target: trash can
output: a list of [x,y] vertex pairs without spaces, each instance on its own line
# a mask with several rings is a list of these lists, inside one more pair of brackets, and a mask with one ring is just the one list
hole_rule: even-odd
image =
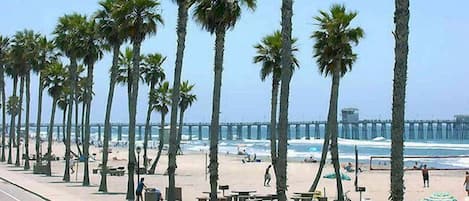
[[145,195],[144,200],[147,201],[159,201],[161,197],[161,193],[158,189],[154,188],[147,188],[145,191]]

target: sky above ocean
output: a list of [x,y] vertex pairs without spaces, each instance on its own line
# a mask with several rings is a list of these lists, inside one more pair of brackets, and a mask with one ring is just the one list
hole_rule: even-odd
[[[366,36],[355,49],[358,59],[353,68],[340,82],[339,108],[350,107],[360,108],[360,119],[390,119],[391,113],[394,58],[393,19],[394,1],[323,1],[297,0],[294,5],[293,34],[298,40],[300,69],[295,71],[291,83],[289,120],[294,121],[326,120],[330,94],[331,80],[319,74],[312,52],[313,40],[309,37],[316,28],[313,18],[319,11],[327,9],[334,3],[344,3],[348,9],[358,11],[358,16],[352,25],[363,27]],[[408,79],[406,106],[406,119],[452,119],[455,114],[469,113],[469,67],[465,59],[469,51],[469,13],[466,9],[469,2],[462,0],[456,0],[449,3],[434,1],[412,1],[410,8],[411,15],[410,24]],[[271,84],[270,78],[262,83],[259,75],[260,65],[253,64],[252,59],[255,54],[253,46],[265,36],[280,28],[280,0],[259,0],[256,12],[245,11],[234,29],[226,33],[225,55],[221,103],[221,121],[269,121]],[[80,1],[76,0],[12,0],[0,2],[0,35],[12,36],[17,30],[32,29],[50,37],[59,17],[65,14],[74,12],[91,15],[99,8],[97,1],[93,0]],[[195,92],[199,99],[186,113],[186,122],[210,122],[211,112],[213,77],[214,37],[201,29],[190,16],[189,21],[183,71],[183,79],[195,84]],[[166,24],[159,27],[157,35],[145,40],[142,46],[142,54],[158,52],[168,57],[164,65],[168,80],[172,83],[176,50],[176,31],[177,7],[172,1],[162,0],[160,10]],[[109,84],[109,67],[111,63],[111,55],[107,54],[96,64],[92,118],[92,122],[103,122]],[[119,86],[115,92],[112,118],[112,122],[127,122],[128,118],[126,86]],[[145,122],[148,88],[142,84],[139,91],[137,122]],[[37,78],[33,75],[31,90],[31,117],[35,123],[37,103]],[[51,100],[46,93],[43,108],[43,122],[50,118]],[[11,80],[6,81],[7,94],[11,95],[12,85]],[[152,118],[153,122],[159,122],[159,114],[155,112]],[[62,119],[59,110],[56,119]]]

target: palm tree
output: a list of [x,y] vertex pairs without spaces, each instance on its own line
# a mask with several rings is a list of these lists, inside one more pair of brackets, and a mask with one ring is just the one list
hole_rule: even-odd
[[403,150],[404,146],[403,141],[405,110],[406,83],[407,75],[408,41],[409,29],[409,0],[395,0],[395,13],[394,22],[396,26],[396,30],[394,34],[395,40],[395,62],[394,73],[393,94],[392,117],[392,125],[391,132],[392,136],[391,155],[391,200],[396,201],[402,201],[404,198],[404,185],[403,178],[404,174],[403,165]]
[[256,0],[219,0],[215,1],[211,0],[197,0],[195,4],[194,17],[197,23],[199,23],[203,29],[216,36],[215,43],[214,74],[214,90],[212,105],[212,112],[210,136],[210,162],[209,166],[210,172],[211,200],[217,200],[218,176],[218,148],[219,126],[220,101],[223,64],[223,55],[226,31],[233,28],[241,15],[241,9],[240,5],[244,5],[249,9],[254,10],[256,6]]
[[[76,83],[75,92],[75,142],[76,148],[77,146],[78,155],[82,157],[83,153],[80,147],[83,141],[83,132],[81,132],[79,121],[79,107],[80,103],[82,104],[84,109],[85,102],[84,100],[86,89],[85,85],[86,81],[82,74],[85,70],[85,68],[83,64],[78,64],[77,68],[76,73],[77,76],[75,80]],[[82,121],[84,118],[84,113],[82,113]],[[81,24],[82,27],[85,28],[85,25]],[[81,56],[83,56],[87,53],[83,53],[83,55]],[[83,120],[81,126],[83,127]],[[83,34],[79,36],[83,37]]]
[[[272,164],[274,168],[274,172],[278,171],[276,170],[277,157],[277,139],[276,135],[277,121],[278,96],[281,74],[282,71],[281,66],[281,56],[282,40],[282,36],[280,31],[275,31],[274,33],[263,38],[262,41],[254,46],[256,50],[257,54],[252,61],[255,63],[261,63],[262,67],[260,73],[261,80],[264,81],[270,75],[272,75],[271,109],[270,132],[271,154]],[[292,58],[293,64],[291,67],[293,72],[295,67],[299,67],[298,60],[294,57],[293,53],[299,51],[293,44],[298,40],[294,37],[292,40]],[[277,181],[281,180],[278,177],[276,180]]]
[[177,150],[181,152],[180,142],[181,144],[182,135],[182,131],[184,115],[185,111],[197,100],[197,96],[196,95],[191,93],[195,85],[191,85],[186,79],[180,86],[180,93],[179,106],[178,104],[180,111],[179,122],[179,126],[177,138]]
[[84,106],[86,107],[85,124],[85,129],[83,146],[84,160],[84,171],[83,186],[89,186],[89,153],[90,131],[90,125],[91,105],[93,90],[93,71],[95,63],[102,58],[103,54],[102,49],[101,51],[102,44],[98,35],[98,26],[94,20],[90,20],[83,25],[85,29],[83,33],[84,42],[83,47],[87,50],[84,55],[83,60],[87,68],[87,73],[85,90],[84,97]]
[[177,48],[175,64],[174,76],[172,97],[172,101],[170,121],[170,134],[169,157],[168,164],[169,186],[168,198],[172,201],[175,197],[175,180],[174,176],[176,167],[176,153],[179,146],[174,146],[176,133],[177,116],[178,110],[177,111],[180,94],[180,87],[181,77],[183,62],[185,43],[187,31],[188,11],[195,1],[196,0],[173,0],[173,2],[176,2],[178,6],[177,36]]
[[58,49],[59,49],[69,58],[70,62],[70,73],[69,78],[71,83],[70,90],[70,104],[68,105],[67,124],[66,150],[65,155],[65,170],[63,178],[64,181],[69,182],[70,178],[69,166],[70,155],[71,151],[70,146],[71,142],[70,142],[72,119],[73,103],[75,103],[77,99],[77,95],[76,91],[77,85],[77,60],[83,57],[84,51],[86,51],[82,46],[83,44],[81,40],[81,25],[86,22],[86,16],[81,15],[76,13],[72,14],[65,15],[59,18],[59,22],[54,31],[55,39],[55,43]]
[[140,54],[141,44],[147,36],[155,34],[157,30],[157,26],[159,23],[163,23],[162,17],[159,12],[160,3],[156,0],[119,0],[115,14],[119,22],[123,24],[123,29],[131,30],[129,33],[129,37],[133,47],[133,60],[132,62],[133,66],[131,72],[131,91],[129,105],[129,139],[128,172],[129,170],[128,179],[128,185],[126,199],[134,199],[134,180],[135,158],[135,134],[136,114],[136,110],[138,94],[138,89],[141,57]]
[[[20,95],[19,99],[20,103],[20,107],[22,108],[25,83],[29,76],[31,67],[31,59],[35,58],[34,51],[34,42],[38,36],[37,34],[30,30],[17,31],[13,37],[11,49],[11,56],[10,60],[12,68],[14,68],[17,74],[16,74],[20,79]],[[17,142],[15,143],[17,148],[16,155],[16,159],[15,166],[20,166],[21,157],[20,156],[20,140],[21,136],[20,132],[21,130],[22,110],[19,110],[18,115],[17,131],[16,140]],[[29,138],[29,136],[25,134],[24,138]],[[27,112],[29,112],[29,106],[27,106]],[[29,169],[29,163],[27,168]]]
[[59,55],[55,50],[55,46],[53,41],[48,40],[44,35],[37,40],[37,49],[38,53],[37,64],[32,66],[32,71],[38,74],[39,79],[38,90],[38,104],[37,108],[36,135],[35,141],[36,141],[35,145],[36,155],[36,162],[38,165],[41,161],[41,157],[38,157],[41,155],[40,144],[41,139],[40,136],[40,129],[42,113],[42,99],[44,88],[42,80],[42,75],[41,71],[48,65],[53,62],[56,61]]
[[6,120],[6,102],[5,83],[4,78],[7,59],[7,54],[9,50],[10,42],[9,38],[0,35],[0,81],[1,93],[2,101],[1,99],[2,111],[2,121],[1,140],[2,142],[1,147],[2,145],[1,152],[1,156],[0,161],[3,162],[6,160],[5,153],[5,148]]
[[[162,66],[166,58],[157,52],[156,54],[151,54],[147,55],[144,59],[142,71],[144,80],[149,86],[149,95],[153,93],[155,90],[156,83],[157,84],[165,79],[165,74]],[[143,153],[145,171],[147,170],[148,162],[147,151],[148,139],[151,134],[150,120],[152,111],[153,111],[151,103],[149,98],[148,105],[147,114],[145,128],[144,142],[143,146],[144,154]]]
[[282,67],[281,78],[280,104],[278,130],[278,152],[276,169],[277,167],[276,177],[277,193],[280,201],[286,201],[287,199],[286,195],[287,185],[286,186],[287,178],[287,162],[288,118],[289,94],[289,89],[292,73],[291,67],[293,63],[291,58],[292,42],[292,12],[293,0],[282,0],[281,17],[281,23],[282,31],[281,29],[282,38],[281,61]]
[[30,170],[29,157],[29,134],[30,114],[30,96],[31,86],[30,88],[31,83],[30,78],[31,74],[31,70],[34,66],[38,65],[39,61],[38,59],[40,55],[39,52],[39,41],[41,37],[40,33],[35,33],[32,31],[27,31],[26,34],[27,39],[28,56],[29,64],[27,67],[27,71],[25,75],[26,93],[26,98],[25,131],[25,151],[24,155],[25,157],[24,170]]
[[110,79],[106,110],[104,125],[103,154],[101,177],[101,183],[100,181],[99,191],[103,192],[107,192],[107,176],[106,170],[108,158],[109,141],[111,137],[111,125],[110,123],[111,111],[117,74],[119,56],[120,54],[120,48],[122,44],[125,40],[125,31],[127,30],[121,28],[122,24],[120,24],[116,17],[113,13],[116,9],[115,4],[116,0],[103,0],[99,2],[101,9],[96,12],[95,17],[97,21],[99,32],[98,32],[101,37],[106,45],[110,46],[113,54],[112,65],[110,69]]
[[[17,90],[18,78],[18,74],[19,74],[18,70],[11,61],[12,55],[14,54],[12,50],[11,49],[8,56],[9,58],[8,63],[5,69],[6,74],[10,76],[12,78],[13,84],[13,90],[12,95],[9,99],[8,101],[10,101],[11,97],[18,98],[16,95]],[[9,109],[8,115],[9,113],[10,115],[10,123],[9,142],[8,144],[9,148],[7,164],[12,164],[12,144],[14,144],[15,138],[15,119],[16,115],[18,112],[12,108],[13,110]],[[14,105],[9,104],[12,106]]]
[[169,87],[169,82],[165,81],[158,86],[158,88],[149,95],[149,99],[151,100],[151,104],[154,110],[158,111],[161,115],[161,119],[159,133],[159,141],[158,152],[155,160],[154,160],[150,169],[148,172],[150,174],[155,174],[156,167],[159,161],[163,147],[164,143],[164,137],[165,117],[166,115],[169,111],[169,107],[171,104],[171,90]]
[[56,109],[59,98],[63,95],[66,87],[66,77],[67,73],[62,63],[56,62],[49,64],[44,70],[43,68],[43,73],[42,80],[44,88],[48,88],[48,92],[52,99],[52,109],[50,121],[48,131],[47,162],[47,176],[51,176],[51,170],[52,148],[52,141],[54,124],[55,114]]
[[[334,4],[331,8],[329,13],[320,10],[320,15],[314,18],[318,22],[319,30],[314,32],[311,37],[316,40],[314,47],[314,56],[317,60],[319,71],[326,76],[332,76],[331,96],[328,117],[326,135],[329,135],[331,142],[331,154],[336,176],[340,174],[340,169],[337,140],[338,136],[337,113],[337,106],[339,91],[339,84],[340,78],[344,76],[348,71],[351,71],[353,64],[358,56],[353,52],[352,45],[357,45],[363,36],[363,30],[359,27],[354,28],[350,27],[352,20],[357,16],[357,12],[347,12],[345,6]],[[339,201],[344,201],[341,177],[337,176],[337,196]],[[323,153],[328,150],[326,145],[324,150],[323,148]],[[317,174],[320,175],[321,168]],[[325,140],[324,144],[328,143]]]
[[[14,117],[18,114],[21,109],[20,100],[19,102],[19,97],[15,95],[8,97],[8,99],[6,109],[7,109],[7,113],[10,115],[11,121],[12,122],[13,122],[10,127],[10,131],[11,131],[15,129],[14,123],[15,118]],[[9,152],[7,164],[12,164],[12,144],[14,144],[13,139],[14,141],[14,135],[10,132],[9,139]],[[16,87],[16,85],[13,86]]]

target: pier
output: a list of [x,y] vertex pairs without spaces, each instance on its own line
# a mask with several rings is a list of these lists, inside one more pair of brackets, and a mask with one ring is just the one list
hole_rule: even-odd
[[[429,140],[433,141],[442,140],[453,140],[458,141],[469,140],[469,121],[445,120],[409,120],[405,122],[405,127],[404,140],[424,141]],[[346,122],[340,121],[338,125],[339,129],[339,137],[344,139],[369,140],[379,137],[390,139],[391,134],[390,130],[391,126],[391,120],[362,120],[354,122]],[[244,122],[242,123],[220,123],[220,140],[266,140],[270,139],[270,122]],[[288,139],[318,139],[324,137],[326,121],[304,121],[302,122],[290,122],[288,128]],[[182,128],[182,133],[186,140],[208,140],[210,128],[210,123],[185,123]],[[112,124],[112,140],[127,140],[128,124]],[[103,137],[104,128],[104,124],[91,124],[91,136],[101,141]],[[136,140],[143,140],[145,124],[136,124]],[[159,132],[159,124],[150,124],[151,134],[148,139],[157,139]],[[63,135],[63,125],[57,124],[53,134],[56,139]],[[42,136],[46,133],[48,125],[44,123],[41,127]],[[30,124],[30,133],[34,133],[36,129],[36,124]],[[74,125],[71,132],[74,133]]]

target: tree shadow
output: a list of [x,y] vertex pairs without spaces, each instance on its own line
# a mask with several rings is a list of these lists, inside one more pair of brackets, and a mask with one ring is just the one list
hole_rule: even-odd
[[126,195],[126,192],[96,192],[94,193],[91,194],[98,195]]
[[58,183],[56,184],[60,183],[67,184],[80,183],[80,184],[83,182],[79,181],[72,181],[68,182],[62,181],[52,181],[47,183]]
[[[99,185],[91,185],[87,186],[79,185],[67,185],[67,187],[99,187]],[[83,182],[78,182],[81,183]]]

